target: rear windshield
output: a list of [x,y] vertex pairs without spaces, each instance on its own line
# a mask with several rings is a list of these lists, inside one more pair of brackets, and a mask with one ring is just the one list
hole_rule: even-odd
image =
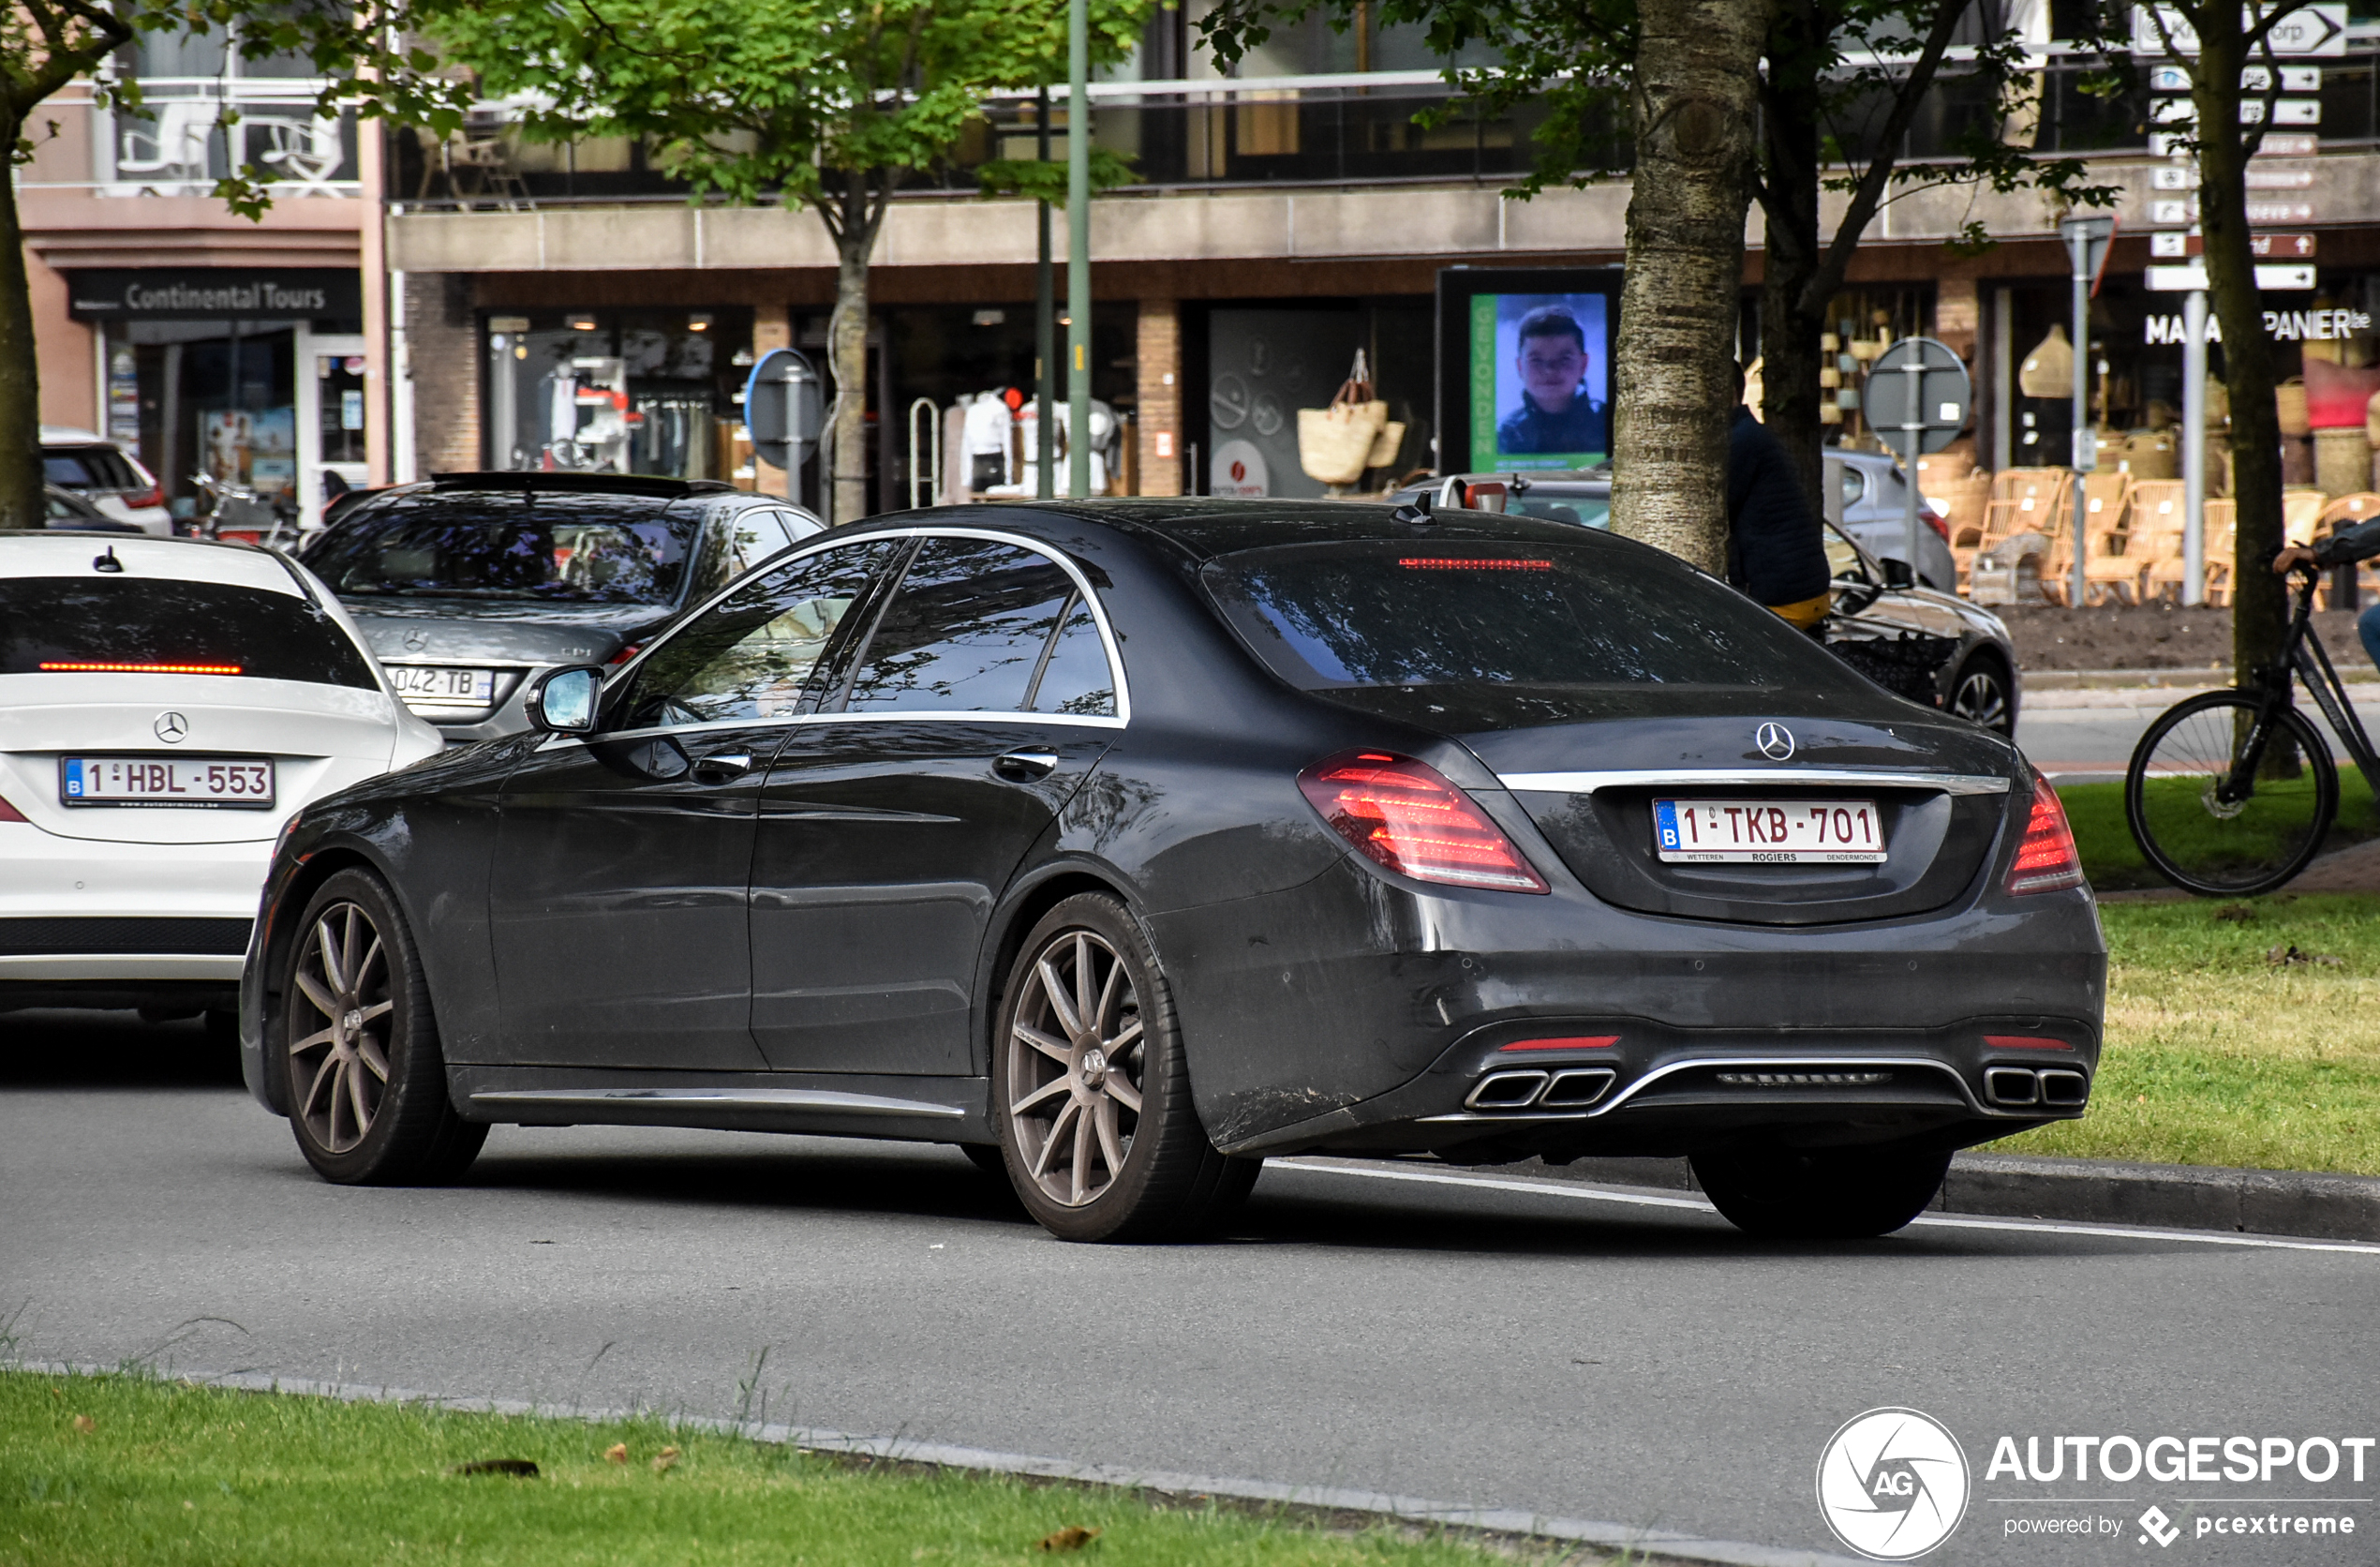
[[1555,686],[1667,684],[1843,687],[1856,679],[1809,637],[1730,589],[1625,546],[1364,543],[1287,546],[1227,557],[1206,568],[1206,582],[1225,618],[1270,669],[1292,685],[1311,690],[1488,682]]
[[1507,497],[1506,513],[1601,530],[1608,527],[1610,503],[1608,495],[1566,494],[1544,486],[1533,486],[1528,491]]
[[123,454],[110,447],[76,447],[72,448],[45,448],[43,455],[45,476],[48,482],[77,490],[132,490],[145,487]]
[[81,577],[0,577],[0,674],[82,673],[172,673],[220,674],[375,689],[378,682],[364,654],[332,618],[307,600],[290,594],[239,586],[91,575]]
[[341,596],[408,595],[596,604],[669,604],[677,598],[701,519],[699,510],[650,498],[577,495],[525,499],[521,493],[446,493],[403,497],[341,519],[306,549],[303,560]]

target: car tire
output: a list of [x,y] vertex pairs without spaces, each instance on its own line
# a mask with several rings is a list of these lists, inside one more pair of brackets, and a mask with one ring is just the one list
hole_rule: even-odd
[[450,1099],[427,984],[407,923],[383,882],[368,872],[351,868],[331,876],[309,901],[281,973],[283,1004],[275,1034],[291,1127],[305,1158],[326,1180],[344,1185],[435,1185],[457,1178],[479,1154],[489,1127],[461,1119]]
[[2017,705],[2015,682],[2005,664],[1988,652],[1977,652],[1959,664],[1950,679],[1943,705],[1946,712],[2002,735],[2013,737]]
[[1903,1228],[1935,1200],[1949,1167],[1950,1153],[1887,1147],[1810,1150],[1763,1146],[1735,1148],[1691,1156],[1692,1170],[1709,1201],[1736,1228],[1755,1237],[1778,1239],[1850,1239],[1880,1236]]
[[1160,966],[1141,927],[1115,898],[1094,893],[1070,896],[1045,915],[1024,940],[1001,999],[992,1058],[993,1112],[1008,1178],[1030,1214],[1059,1239],[1081,1242],[1157,1242],[1188,1238],[1225,1216],[1246,1196],[1259,1161],[1228,1159],[1212,1147],[1193,1105],[1186,1055]]

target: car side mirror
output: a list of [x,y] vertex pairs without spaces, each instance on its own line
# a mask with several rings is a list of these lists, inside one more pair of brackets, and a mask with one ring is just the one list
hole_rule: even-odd
[[1885,559],[1881,561],[1885,586],[1890,589],[1909,589],[1916,586],[1916,577],[1909,563],[1896,559]]
[[534,727],[546,733],[583,734],[593,729],[604,673],[599,666],[567,666],[543,675],[531,689],[525,702],[526,715]]

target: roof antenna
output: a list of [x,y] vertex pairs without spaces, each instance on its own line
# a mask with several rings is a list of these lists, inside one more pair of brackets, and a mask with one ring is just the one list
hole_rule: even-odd
[[1393,510],[1391,514],[1392,520],[1412,525],[1432,525],[1435,522],[1432,510],[1432,496],[1425,488]]
[[112,544],[103,555],[94,558],[92,569],[103,573],[121,574],[125,569],[124,565],[117,558]]

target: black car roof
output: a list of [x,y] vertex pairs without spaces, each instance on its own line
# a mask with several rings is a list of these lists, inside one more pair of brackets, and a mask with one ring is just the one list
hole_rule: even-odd
[[734,493],[734,486],[722,481],[582,472],[475,471],[432,474],[431,489],[435,494],[454,491],[523,491],[565,494],[605,494],[674,500],[699,494]]
[[[933,515],[933,522],[956,524],[974,517],[988,523],[1022,513],[1056,521],[1063,518],[1098,523],[1164,544],[1199,562],[1244,551],[1286,545],[1380,540],[1513,542],[1578,545],[1586,537],[1608,538],[1568,525],[1515,515],[1440,509],[1424,520],[1400,520],[1401,508],[1381,503],[1303,500],[1174,499],[1138,498],[1086,501],[1009,502],[971,506]],[[923,524],[925,516],[910,513],[900,518],[873,518],[870,522]]]

